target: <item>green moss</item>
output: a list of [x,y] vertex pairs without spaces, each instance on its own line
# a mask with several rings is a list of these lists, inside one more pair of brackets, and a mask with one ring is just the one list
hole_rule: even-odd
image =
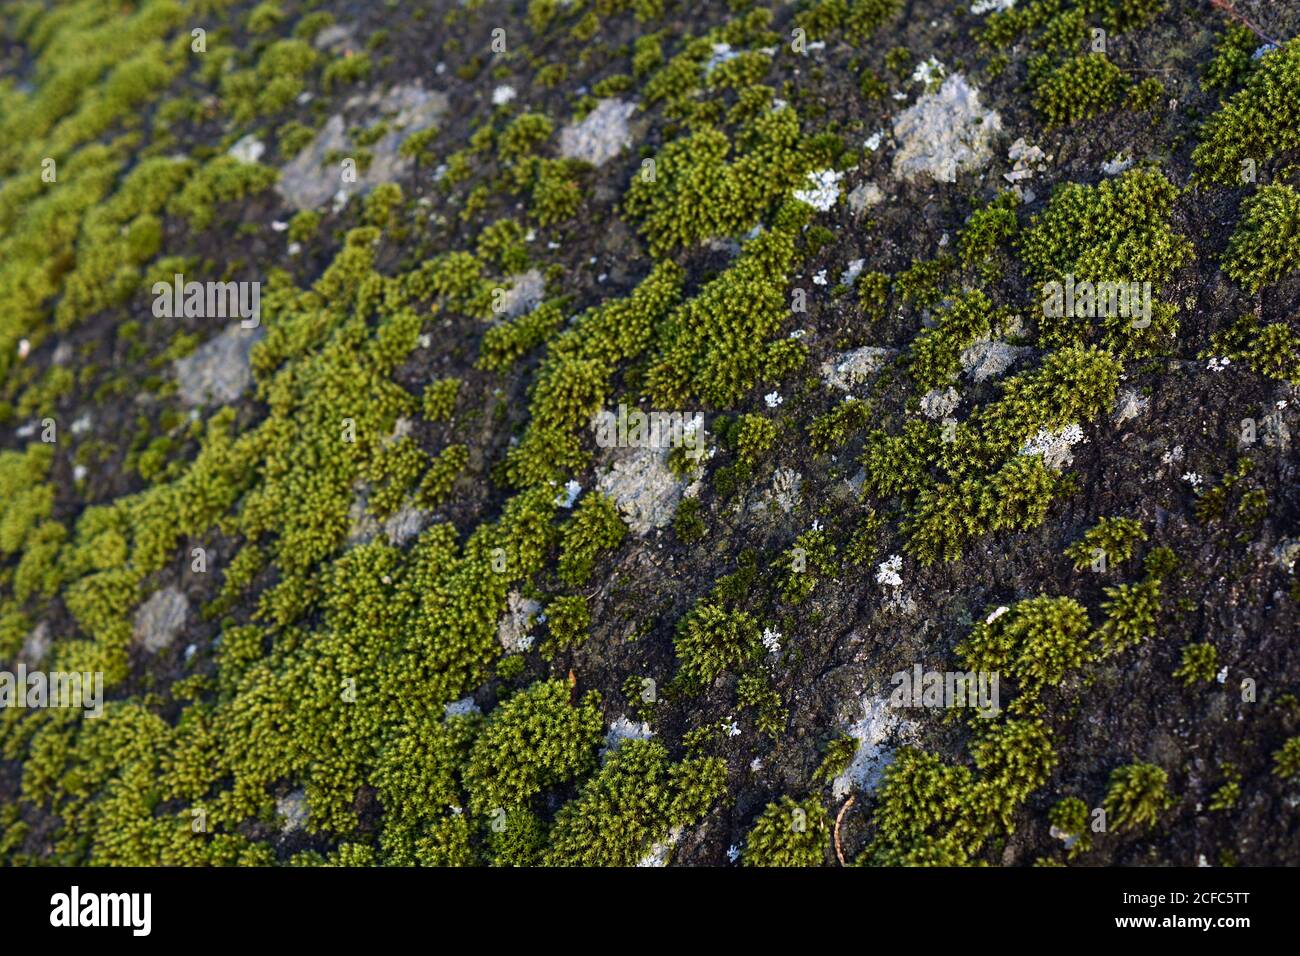
[[1072,560],[1076,571],[1096,566],[1100,556],[1102,571],[1112,565],[1123,563],[1128,560],[1137,544],[1147,540],[1147,536],[1140,523],[1135,519],[1116,517],[1103,517],[1078,540],[1066,548],[1065,555]]
[[850,42],[861,44],[900,11],[902,5],[900,0],[817,0],[798,13],[794,23],[805,31],[809,40],[826,40],[841,31]]
[[1021,690],[1035,694],[1042,688],[1059,685],[1072,673],[1079,670],[1094,656],[1089,644],[1089,622],[1086,610],[1072,598],[1041,596],[1016,602],[1008,612],[978,622],[957,650],[966,669],[1002,674],[1012,679]]
[[723,673],[758,659],[762,652],[759,623],[748,613],[741,611],[729,612],[716,604],[700,603],[687,614],[679,624],[674,640],[674,647],[679,663],[676,679],[689,689],[697,690],[708,686]]
[[944,297],[945,284],[954,265],[954,260],[947,256],[940,256],[930,260],[915,260],[908,268],[894,276],[894,286],[900,300],[922,309],[930,308],[938,304]]
[[1241,85],[1254,66],[1253,53],[1259,46],[1259,39],[1250,28],[1239,24],[1230,24],[1220,36],[1216,44],[1214,57],[1207,66],[1202,76],[1201,85],[1203,90],[1227,90]]
[[430,382],[425,388],[422,398],[422,412],[425,418],[433,422],[450,421],[454,413],[459,392],[463,383],[460,379],[448,377]]
[[561,531],[558,573],[565,582],[575,587],[585,585],[590,578],[596,558],[600,552],[617,548],[626,536],[627,528],[618,512],[616,503],[609,497],[598,492],[591,492],[584,496]]
[[1216,645],[1206,642],[1185,645],[1182,652],[1182,660],[1180,666],[1173,672],[1173,676],[1181,681],[1185,686],[1190,687],[1198,683],[1210,683],[1214,681],[1218,670],[1218,653]]
[[1122,71],[1102,53],[1087,53],[1071,57],[1055,68],[1037,83],[1034,94],[1034,106],[1051,126],[1067,125],[1091,118],[1113,107],[1126,87],[1127,81]]
[[245,19],[245,27],[250,34],[271,32],[283,22],[285,16],[278,3],[266,0],[253,8],[247,15]]
[[996,279],[1002,272],[1001,266],[996,257],[999,250],[1016,235],[1018,229],[1017,212],[1020,202],[1019,194],[1009,190],[1000,194],[993,200],[972,212],[958,234],[958,247],[963,266],[968,269],[975,269],[987,282]]
[[794,202],[783,209],[776,226],[749,241],[730,268],[704,286],[700,293],[672,312],[656,336],[656,350],[645,376],[645,390],[656,406],[664,408],[684,408],[698,398],[718,407],[734,403],[764,375],[777,344],[771,341],[790,313],[786,292],[786,274],[795,256],[794,234],[805,220],[808,207]]
[[0,451],[0,555],[10,555],[22,551],[38,525],[52,514],[54,501],[54,486],[45,482],[54,457],[54,446],[46,443],[32,443],[22,452],[8,450]]
[[557,302],[547,302],[514,319],[495,325],[486,332],[481,343],[478,366],[484,370],[501,372],[506,370],[524,356],[552,338],[565,325],[566,315]]
[[1069,851],[1071,857],[1087,852],[1091,846],[1091,836],[1089,826],[1089,811],[1085,802],[1078,797],[1067,797],[1054,804],[1049,812],[1049,823],[1062,833],[1074,838],[1074,842]]
[[797,605],[805,601],[815,589],[821,577],[828,576],[835,572],[834,556],[837,550],[824,529],[815,529],[801,533],[774,563],[774,567],[785,572],[780,589],[781,600],[788,604]]
[[587,639],[591,621],[586,599],[582,595],[557,597],[548,604],[545,612],[549,630],[549,637],[541,646],[540,653],[544,660],[551,660],[557,655],[578,646]]
[[369,54],[359,53],[336,58],[329,63],[321,73],[321,86],[327,91],[361,82],[370,76],[372,64]]
[[1204,178],[1225,185],[1237,185],[1255,178],[1251,174],[1279,155],[1300,148],[1300,100],[1293,94],[1300,84],[1300,37],[1261,58],[1247,79],[1245,87],[1233,95],[1204,125],[1200,143],[1193,152],[1193,159]]
[[1221,767],[1221,772],[1225,778],[1225,782],[1213,793],[1206,807],[1212,812],[1229,811],[1233,809],[1238,805],[1241,795],[1242,774],[1233,764],[1226,764]]
[[[1147,325],[1117,309],[1095,319],[1085,315],[1049,314],[1050,287],[1044,284],[1039,336],[1049,346],[1097,340],[1118,353],[1150,354],[1177,333],[1172,307],[1154,300],[1160,289],[1191,256],[1191,243],[1172,230],[1172,210],[1178,192],[1158,170],[1136,168],[1094,187],[1071,182],[1055,189],[1045,211],[1032,219],[1018,246],[1028,270],[1042,281],[1062,283],[1072,276],[1075,283],[1150,283],[1153,302]],[[1077,314],[1086,303],[1076,301]]]
[[1300,779],[1300,737],[1292,737],[1283,744],[1273,755],[1274,765],[1273,774],[1284,781],[1292,782]]
[[927,390],[954,382],[961,370],[960,358],[963,351],[981,337],[988,336],[996,317],[991,303],[982,292],[973,291],[937,313],[935,326],[921,331],[913,341],[911,349],[911,372],[921,388]]
[[815,449],[822,451],[829,451],[846,443],[855,434],[861,431],[870,419],[871,411],[871,403],[859,399],[848,398],[830,411],[813,419],[809,427],[809,436]]
[[1158,580],[1148,579],[1136,584],[1122,584],[1106,588],[1102,608],[1105,618],[1098,632],[1103,650],[1108,654],[1116,654],[1155,636],[1158,616],[1161,608],[1161,586]]
[[1167,792],[1168,776],[1160,767],[1147,763],[1135,763],[1115,768],[1112,772],[1104,802],[1110,825],[1117,831],[1154,826],[1162,812],[1174,803],[1174,798]]
[[786,796],[769,804],[760,815],[747,836],[741,859],[744,866],[785,867],[805,867],[822,865],[829,843],[829,828],[826,811],[815,797],[800,803]]
[[610,380],[618,363],[638,357],[651,341],[657,320],[675,303],[684,277],[680,268],[669,262],[657,265],[628,298],[608,301],[582,315],[551,344],[532,390],[529,427],[520,443],[507,454],[506,475],[515,486],[564,480],[568,472],[585,464],[588,458],[578,443],[577,430],[587,428],[593,414],[605,404],[611,391]]
[[563,680],[540,681],[501,704],[489,717],[471,749],[464,773],[472,811],[487,815],[495,808],[523,807],[540,793],[595,769],[595,750],[603,735],[598,693],[587,694],[577,707],[570,704],[570,686]]
[[944,763],[940,757],[905,746],[899,750],[893,763],[886,769],[873,818],[877,831],[875,838],[864,853],[861,862],[879,865],[968,865],[974,850],[987,836],[990,826],[970,813],[974,779],[969,767]]
[[825,746],[822,760],[812,778],[813,782],[828,784],[847,770],[857,752],[858,742],[855,738],[845,735],[831,740]]
[[544,822],[528,810],[516,808],[506,813],[491,825],[488,839],[492,862],[496,866],[529,867],[539,863],[545,850],[547,839],[547,828]]
[[310,210],[300,210],[289,222],[289,227],[286,234],[291,242],[305,243],[314,238],[320,226],[321,217],[320,213]]
[[1300,269],[1300,192],[1285,184],[1265,185],[1243,203],[1241,217],[1229,241],[1224,260],[1224,272],[1254,294],[1264,286]]
[[246,163],[229,156],[221,156],[211,160],[198,170],[169,204],[168,211],[187,219],[193,229],[206,229],[215,220],[218,204],[233,202],[271,187],[278,178],[278,172],[271,168],[253,163]]
[[752,466],[756,466],[766,458],[776,441],[778,430],[776,422],[757,414],[744,414],[737,419],[732,434],[732,440],[738,457]]
[[641,221],[641,229],[656,256],[715,237],[737,235],[756,225],[761,217],[799,184],[812,162],[802,145],[798,119],[793,109],[785,108],[764,114],[754,122],[748,149],[729,161],[733,145],[719,129],[707,128],[669,143],[655,158],[654,178],[636,175],[627,192],[623,206],[630,217]]
[[742,674],[737,683],[737,703],[739,707],[752,709],[755,714],[755,725],[758,731],[777,741],[788,724],[789,712],[784,706],[780,693],[773,687],[769,678],[765,675],[754,672]]
[[318,63],[319,56],[310,43],[300,39],[280,39],[265,48],[252,68],[227,72],[221,79],[222,104],[237,124],[280,112],[289,107],[304,90],[308,78]]
[[679,503],[674,513],[672,527],[677,538],[684,544],[689,544],[701,540],[707,532],[705,523],[699,514],[701,507],[698,498],[683,498]]
[[549,848],[543,860],[546,865],[597,866],[633,866],[642,859],[657,841],[666,841],[671,828],[696,823],[725,791],[725,765],[717,758],[695,758],[672,764],[664,746],[655,741],[631,740],[621,744],[604,765],[556,815]]

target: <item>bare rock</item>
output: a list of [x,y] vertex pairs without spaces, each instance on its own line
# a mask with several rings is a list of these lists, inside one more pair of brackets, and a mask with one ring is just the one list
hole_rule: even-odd
[[896,353],[893,349],[869,346],[865,346],[854,350],[837,355],[823,363],[820,370],[823,379],[827,385],[847,392],[864,383],[881,369],[889,358]]
[[411,135],[432,125],[448,110],[449,102],[445,93],[425,89],[417,83],[393,88],[386,93],[376,93],[349,101],[349,105],[394,115],[391,121],[392,129],[367,148],[373,158],[365,171],[358,170],[355,181],[345,182],[337,165],[325,163],[330,154],[348,156],[354,149],[347,134],[349,124],[342,114],[333,115],[313,141],[283,167],[276,187],[287,202],[299,209],[316,209],[332,197],[363,194],[381,183],[396,181],[409,172],[414,161],[399,155],[399,148]]
[[992,141],[1002,128],[998,112],[981,108],[979,93],[960,73],[947,76],[938,91],[921,96],[914,105],[901,113],[894,119],[893,134],[899,145],[893,159],[893,174],[897,177],[912,180],[927,176],[937,182],[954,182],[958,172],[976,169],[986,164],[992,156]]
[[615,98],[601,100],[594,109],[579,123],[570,125],[561,130],[559,144],[561,156],[585,161],[595,166],[599,166],[620,154],[633,141],[628,121],[637,109],[634,103]]
[[250,356],[251,347],[262,337],[262,327],[248,329],[236,324],[228,327],[188,356],[177,360],[174,365],[181,401],[190,406],[223,405],[236,401],[252,383]]
[[138,610],[134,622],[134,640],[152,654],[169,646],[184,627],[188,616],[189,605],[186,597],[179,589],[170,586],[154,593]]

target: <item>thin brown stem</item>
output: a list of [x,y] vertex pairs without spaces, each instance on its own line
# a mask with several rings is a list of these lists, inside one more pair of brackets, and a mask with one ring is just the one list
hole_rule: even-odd
[[846,812],[854,802],[855,796],[850,796],[837,815],[834,826],[834,847],[839,862],[842,867],[847,865],[842,850],[840,842],[840,824]]
[[1212,6],[1220,10],[1252,30],[1256,35],[1266,42],[1280,48],[1280,43],[1265,33],[1255,24],[1235,8],[1229,0],[1210,0]]

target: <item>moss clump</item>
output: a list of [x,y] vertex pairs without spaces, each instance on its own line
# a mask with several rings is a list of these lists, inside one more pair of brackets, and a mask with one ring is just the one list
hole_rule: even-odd
[[1243,203],[1241,217],[1229,241],[1224,260],[1224,273],[1254,293],[1264,286],[1300,269],[1300,192],[1285,183],[1262,186],[1258,192]]
[[1071,857],[1087,852],[1091,845],[1091,835],[1089,831],[1089,812],[1086,804],[1080,797],[1067,797],[1054,804],[1049,812],[1049,822],[1061,834],[1073,840],[1068,853]]
[[812,40],[828,39],[838,32],[842,32],[851,43],[860,44],[867,40],[882,26],[896,15],[902,7],[901,0],[817,0],[796,14],[795,24],[806,31],[808,38]]
[[762,653],[759,624],[751,615],[742,611],[729,612],[714,604],[700,603],[685,616],[679,624],[674,642],[679,667],[676,679],[692,690],[709,686],[721,674],[757,659]]
[[469,449],[466,445],[456,444],[447,446],[436,456],[430,460],[428,469],[417,490],[417,499],[425,508],[437,508],[451,491],[456,480],[469,462]]
[[1280,48],[1264,55],[1247,78],[1245,87],[1232,96],[1205,124],[1200,143],[1193,152],[1193,159],[1204,178],[1225,185],[1235,185],[1247,180],[1252,172],[1277,156],[1300,148],[1300,98],[1294,94],[1300,86],[1300,38],[1295,38]]
[[906,747],[899,750],[895,760],[886,770],[873,820],[878,833],[863,855],[860,862],[879,865],[968,865],[973,853],[991,831],[989,823],[972,814],[974,777],[969,767],[945,763],[939,756]]
[[772,565],[786,573],[780,589],[781,600],[790,605],[798,605],[805,601],[815,589],[821,577],[828,576],[835,572],[834,558],[837,548],[823,528],[802,532]]
[[462,381],[457,378],[444,378],[433,381],[426,386],[422,398],[422,411],[425,418],[433,422],[448,421],[452,418]]
[[246,163],[229,156],[220,156],[211,160],[198,170],[169,204],[169,212],[186,218],[193,229],[200,230],[208,227],[215,220],[217,204],[236,201],[272,186],[279,176],[275,169],[255,163]]
[[564,480],[572,470],[584,466],[588,459],[578,440],[577,431],[588,426],[594,414],[608,401],[611,390],[610,380],[619,364],[637,357],[650,345],[656,324],[677,301],[685,274],[671,261],[656,265],[628,298],[607,301],[582,315],[551,343],[531,393],[529,427],[520,443],[508,453],[505,472],[509,482],[520,487]]
[[964,268],[976,270],[981,277],[987,281],[995,280],[1001,273],[1001,265],[997,260],[997,252],[1005,243],[1016,235],[1018,229],[1017,210],[1020,204],[1020,196],[1009,190],[1000,194],[993,200],[972,212],[958,234],[958,248]]
[[[1045,282],[1063,283],[1071,276],[1075,283],[1150,283],[1152,297],[1192,255],[1191,243],[1173,230],[1171,220],[1177,190],[1158,170],[1136,169],[1094,186],[1070,182],[1056,189],[1045,211],[1032,219],[1018,246],[1028,270]],[[1108,315],[1087,315],[1086,301],[1075,300],[1075,316],[1057,308],[1049,286],[1044,285],[1040,338],[1048,345],[1078,344],[1097,339],[1107,348],[1121,353],[1148,354],[1176,332],[1172,306],[1153,300],[1148,326],[1135,321],[1136,316],[1107,306]]]
[[563,679],[538,682],[505,702],[492,712],[472,748],[464,772],[472,810],[486,815],[496,808],[524,807],[531,799],[547,789],[563,784],[592,770],[596,766],[595,751],[603,727],[598,694],[588,693],[577,707],[570,704],[570,686]]
[[960,360],[962,352],[980,337],[989,335],[995,319],[994,310],[989,300],[982,292],[973,291],[938,313],[936,326],[921,331],[913,341],[911,352],[912,374],[921,388],[927,390],[954,382],[961,369]]
[[1097,115],[1113,107],[1128,83],[1123,72],[1102,53],[1088,53],[1070,57],[1041,79],[1036,86],[1033,100],[1035,108],[1042,114],[1051,127],[1071,124]]
[[786,274],[794,259],[796,232],[806,220],[809,207],[793,202],[781,210],[776,225],[748,242],[739,258],[725,272],[704,286],[700,293],[672,312],[656,335],[656,352],[646,374],[645,390],[657,407],[680,408],[699,398],[717,407],[733,404],[771,369],[772,360],[780,356],[782,341],[770,341],[790,313],[786,290]]
[[1103,517],[1077,541],[1067,547],[1065,554],[1072,560],[1075,571],[1100,566],[1101,570],[1128,560],[1137,544],[1148,539],[1140,523],[1135,519],[1116,517]]
[[849,397],[830,411],[815,418],[809,426],[809,436],[814,448],[824,452],[843,445],[856,433],[861,431],[870,419],[872,405],[869,402]]
[[778,432],[777,424],[772,420],[756,414],[746,414],[739,417],[735,422],[729,437],[736,450],[737,457],[752,467],[758,466],[775,444]]
[[1213,812],[1231,810],[1239,803],[1241,795],[1242,774],[1233,764],[1226,764],[1220,769],[1225,778],[1224,783],[1213,793],[1207,805],[1208,809]]
[[801,803],[785,796],[767,805],[748,834],[741,859],[743,865],[765,867],[807,867],[820,865],[824,862],[829,839],[829,829],[826,812],[817,798],[809,798]]
[[1215,679],[1218,669],[1218,653],[1216,645],[1206,642],[1185,645],[1182,651],[1182,660],[1180,666],[1173,671],[1173,676],[1181,681],[1185,686],[1190,687],[1198,683],[1211,683]]
[[333,59],[321,73],[321,85],[328,92],[341,87],[355,84],[368,78],[372,68],[372,62],[368,53],[357,53]]
[[1292,737],[1283,744],[1273,755],[1274,765],[1273,774],[1285,781],[1292,782],[1300,779],[1300,737]]
[[596,491],[585,495],[561,531],[558,573],[565,582],[574,587],[585,585],[590,578],[596,557],[600,552],[618,547],[626,536],[627,527],[620,516],[614,500]]
[[516,808],[496,817],[489,827],[488,842],[492,865],[497,866],[526,867],[537,865],[540,861],[547,843],[547,827],[541,819],[526,809]]
[[717,758],[698,758],[672,763],[664,746],[656,741],[629,740],[617,749],[604,765],[556,815],[551,834],[551,844],[542,861],[549,866],[633,866],[643,859],[657,842],[666,841],[672,828],[694,824],[725,791],[725,764]]
[[832,739],[826,744],[822,760],[812,778],[813,782],[827,784],[846,771],[856,754],[859,742],[851,736],[846,735]]
[[699,514],[701,507],[698,498],[683,498],[679,503],[674,514],[672,526],[677,539],[685,544],[693,543],[703,538],[707,531],[705,523]]
[[1104,804],[1110,823],[1117,831],[1151,826],[1155,824],[1161,812],[1173,805],[1174,799],[1167,791],[1168,776],[1162,768],[1148,763],[1136,763],[1116,768],[1112,771]]
[[319,55],[308,42],[300,39],[281,39],[273,42],[262,51],[255,66],[226,73],[221,80],[222,103],[236,123],[242,123],[278,112],[290,106],[304,90],[308,78],[318,63]]
[[1202,74],[1201,87],[1205,90],[1226,90],[1240,85],[1254,67],[1253,53],[1259,46],[1259,39],[1251,29],[1243,25],[1231,24],[1220,36],[1215,49],[1215,55]]
[[512,320],[495,325],[486,332],[481,344],[478,367],[490,371],[503,372],[528,353],[550,339],[565,324],[566,316],[557,302],[547,302]]
[[1122,584],[1106,588],[1102,608],[1106,617],[1097,632],[1105,654],[1116,654],[1156,635],[1158,615],[1161,609],[1161,586],[1158,580],[1150,578],[1135,584]]
[[784,707],[780,693],[772,686],[770,678],[763,674],[754,671],[741,675],[737,683],[737,703],[739,707],[752,709],[755,714],[755,725],[758,731],[777,741],[788,723],[789,711]]
[[543,659],[551,660],[558,654],[577,646],[587,639],[591,620],[585,597],[578,595],[554,598],[546,608],[546,618],[549,628],[549,636],[539,650]]
[[1089,646],[1090,626],[1086,609],[1072,598],[1042,596],[1017,602],[1009,611],[977,623],[965,641],[957,648],[966,669],[1002,674],[1013,679],[1021,689],[1034,693],[1043,687],[1059,685],[1069,674],[1082,668],[1092,657]]
[[788,107],[761,115],[753,125],[750,149],[729,163],[732,145],[725,133],[710,127],[669,143],[657,157],[654,178],[637,175],[626,193],[625,208],[629,216],[641,221],[641,228],[649,242],[655,256],[714,237],[740,234],[756,224],[765,212],[787,196],[810,167],[811,159],[804,155],[798,120],[794,110]]

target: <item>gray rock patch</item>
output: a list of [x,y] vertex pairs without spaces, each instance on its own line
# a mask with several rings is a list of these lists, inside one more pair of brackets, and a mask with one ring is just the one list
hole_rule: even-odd
[[643,535],[656,528],[662,528],[670,522],[683,495],[684,485],[667,466],[667,448],[638,448],[635,453],[615,462],[597,481],[597,489],[613,498],[634,534]]
[[188,601],[184,594],[176,588],[170,586],[154,593],[138,610],[134,622],[134,640],[151,653],[157,653],[170,645],[185,625],[189,608]]
[[310,815],[308,801],[304,790],[298,789],[283,797],[277,798],[276,803],[277,814],[282,818],[282,832],[287,833],[305,828]]
[[847,392],[864,383],[882,368],[887,360],[893,355],[895,350],[887,348],[866,346],[834,356],[823,363],[820,370],[823,380],[827,385]]
[[174,368],[179,387],[179,398],[189,406],[222,405],[237,401],[252,382],[250,359],[251,348],[262,336],[262,327],[247,329],[236,323],[203,344],[189,356],[176,360]]
[[954,182],[958,172],[976,169],[986,164],[992,156],[992,141],[1002,128],[998,112],[981,108],[979,92],[959,73],[946,78],[938,91],[921,96],[914,105],[898,115],[894,121],[893,134],[899,145],[892,160],[894,177],[914,180],[926,175],[937,182]]
[[964,372],[976,383],[1000,376],[1012,365],[1031,351],[1028,347],[1014,346],[1002,341],[993,339],[983,339],[972,344],[963,351],[960,360]]
[[517,592],[510,592],[507,599],[507,608],[498,625],[498,638],[506,653],[519,653],[529,650],[533,645],[534,637],[529,633],[534,622],[542,609],[541,604],[535,600],[523,597]]
[[565,157],[579,159],[598,167],[615,157],[633,141],[628,122],[636,108],[635,104],[619,99],[604,99],[579,123],[570,125],[561,130],[559,142],[560,154]]
[[499,317],[507,320],[515,318],[530,311],[542,302],[545,292],[545,276],[537,269],[532,269],[509,278],[510,286],[499,299]]
[[393,128],[367,149],[373,158],[365,171],[357,170],[356,181],[344,182],[340,167],[334,164],[325,165],[327,156],[334,153],[346,156],[355,151],[347,134],[348,124],[342,114],[333,115],[313,141],[283,167],[276,187],[286,201],[298,209],[315,209],[337,195],[345,199],[352,195],[363,194],[381,183],[396,181],[410,171],[413,160],[399,156],[398,149],[411,135],[432,125],[446,112],[449,102],[445,93],[426,90],[417,83],[393,88],[386,93],[375,93],[348,101],[353,108],[376,109],[385,114],[396,114],[392,119]]

